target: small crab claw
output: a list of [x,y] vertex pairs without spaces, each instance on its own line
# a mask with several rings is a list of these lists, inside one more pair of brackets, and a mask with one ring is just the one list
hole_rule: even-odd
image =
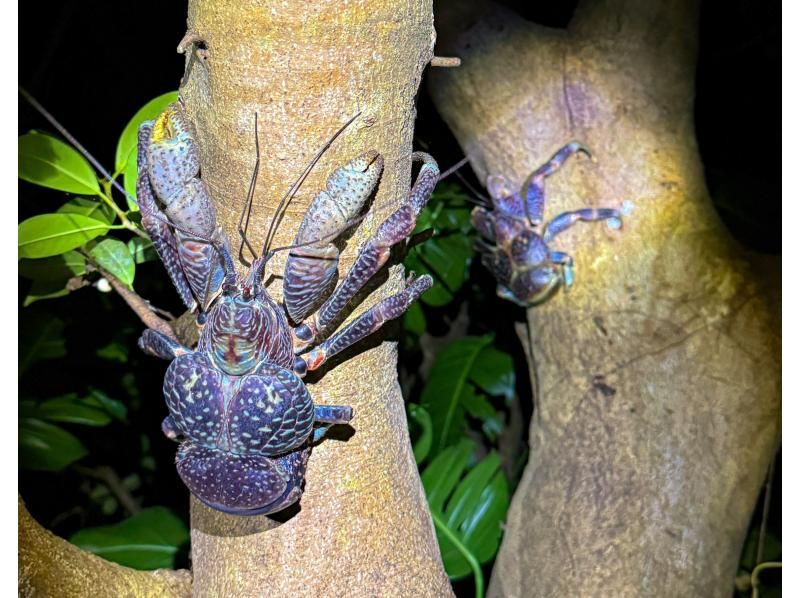
[[340,251],[332,242],[352,224],[371,194],[380,177],[383,167],[383,158],[373,149],[358,156],[333,172],[326,182],[326,188],[315,197],[305,216],[293,245],[304,245],[291,251],[286,263],[284,281],[284,301],[290,316],[294,322],[301,322],[313,311],[335,282]]

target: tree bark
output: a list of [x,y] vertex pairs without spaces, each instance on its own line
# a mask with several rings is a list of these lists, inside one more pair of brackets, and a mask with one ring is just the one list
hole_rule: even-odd
[[150,572],[133,570],[108,561],[84,551],[41,527],[29,514],[21,498],[18,498],[18,524],[19,576],[18,587],[19,595],[24,597],[57,596],[68,598],[88,596],[123,596],[177,598],[191,595],[191,574],[185,570],[176,571],[160,570]]
[[[220,224],[238,248],[237,225],[246,197],[255,158],[253,123],[258,112],[261,165],[247,238],[259,248],[279,200],[330,136],[358,110],[362,113],[324,155],[289,206],[273,246],[290,245],[308,205],[333,169],[372,147],[385,156],[384,173],[371,212],[348,242],[339,271],[344,274],[359,246],[406,196],[410,188],[412,140],[415,115],[414,99],[424,66],[430,61],[434,37],[431,2],[380,0],[366,4],[333,1],[299,2],[192,0],[189,4],[189,39],[202,40],[187,50],[187,65],[181,92],[196,127],[202,155],[202,175],[217,206]],[[268,517],[240,517],[221,514],[192,500],[192,553],[195,596],[357,596],[396,595],[437,596],[451,593],[410,446],[403,401],[397,380],[395,343],[372,341],[369,351],[363,346],[308,386],[316,402],[353,405],[355,433],[346,441],[327,439],[312,451],[299,512],[282,523]],[[402,266],[393,266],[386,285],[371,295],[353,315],[402,287]],[[267,268],[277,278],[268,289],[278,299],[285,255],[275,256]]]
[[577,225],[555,243],[575,257],[575,287],[527,313],[535,408],[530,430],[531,458],[510,508],[506,531],[490,585],[491,596],[729,596],[749,518],[778,442],[780,413],[780,285],[776,263],[755,263],[726,233],[711,205],[695,140],[692,117],[698,4],[692,0],[663,0],[644,3],[598,0],[580,4],[567,31],[547,29],[527,22],[499,6],[485,5],[471,14],[452,6],[437,14],[441,51],[462,57],[461,69],[431,73],[431,90],[438,109],[455,134],[479,177],[501,173],[517,184],[565,143],[575,138],[590,146],[599,163],[574,158],[547,182],[547,216],[584,206],[616,207],[627,198],[635,205],[619,234],[599,224]]

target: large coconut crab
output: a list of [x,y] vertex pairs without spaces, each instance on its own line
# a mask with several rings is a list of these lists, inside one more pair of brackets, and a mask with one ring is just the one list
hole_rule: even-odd
[[560,214],[545,224],[543,220],[545,204],[544,180],[558,170],[569,157],[580,151],[590,156],[589,150],[577,142],[571,142],[557,151],[549,161],[531,173],[517,193],[513,191],[503,175],[490,175],[487,180],[487,189],[491,197],[493,210],[482,207],[475,208],[472,213],[472,223],[486,240],[479,240],[476,245],[483,263],[498,280],[497,295],[524,307],[540,304],[551,296],[562,286],[569,288],[574,281],[573,260],[569,254],[550,249],[549,245],[555,237],[579,221],[607,221],[610,228],[620,228],[622,211],[611,208],[585,208]]
[[[323,302],[336,280],[339,251],[331,242],[353,223],[380,178],[384,160],[376,151],[368,151],[333,172],[305,215],[285,267],[283,306],[272,299],[263,285],[265,266],[272,252],[263,251],[244,276],[237,276],[227,243],[218,227],[199,174],[199,161],[192,127],[180,103],[174,103],[154,122],[143,123],[139,137],[140,176],[137,187],[144,223],[176,287],[189,305],[198,304],[205,324],[198,345],[193,350],[152,329],[146,330],[138,343],[148,353],[170,360],[163,387],[169,413],[161,427],[167,436],[181,442],[176,459],[178,473],[193,494],[208,506],[225,512],[243,515],[271,514],[289,506],[300,498],[310,449],[330,425],[349,422],[353,414],[350,406],[314,404],[302,379],[305,373],[378,329],[386,321],[400,316],[432,283],[430,276],[408,277],[405,288],[377,304],[328,338],[332,324],[355,295],[388,259],[391,247],[409,236],[439,177],[438,164],[427,154],[415,153],[413,157],[423,163],[406,202],[386,219],[362,248],[344,279]],[[162,212],[155,197],[166,207]]]

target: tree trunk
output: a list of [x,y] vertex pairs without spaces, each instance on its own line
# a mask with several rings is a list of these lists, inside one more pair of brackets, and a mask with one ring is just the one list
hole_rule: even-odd
[[[344,275],[359,245],[406,196],[410,187],[415,98],[422,71],[431,58],[434,37],[431,2],[420,0],[341,4],[336,1],[294,2],[191,0],[187,28],[195,46],[187,48],[187,65],[181,92],[197,130],[202,156],[202,175],[216,203],[222,227],[238,249],[237,227],[255,162],[254,117],[258,112],[261,165],[247,238],[259,248],[279,199],[332,134],[357,111],[361,114],[324,155],[286,211],[273,246],[290,245],[308,205],[333,169],[372,147],[385,156],[385,171],[370,214],[348,242],[339,272]],[[443,569],[429,512],[411,451],[402,397],[397,380],[395,343],[376,341],[328,370],[308,388],[319,402],[353,405],[355,434],[346,441],[327,439],[312,451],[299,512],[282,523],[267,517],[227,516],[192,500],[191,530],[194,594],[200,596],[305,596],[448,595],[451,591]],[[402,266],[393,266],[386,285],[370,296],[355,314],[402,287]],[[281,277],[285,258],[282,252],[267,266],[273,275]],[[280,283],[268,287],[273,297],[280,298]]]
[[725,231],[711,205],[694,136],[692,110],[698,11],[694,0],[662,0],[644,3],[597,0],[580,4],[568,31],[551,30],[528,23],[498,6],[481,7],[474,15],[454,9],[437,14],[442,51],[462,57],[459,70],[433,73],[431,89],[439,111],[455,133],[479,178],[500,172],[517,184],[565,143],[575,138],[591,147],[598,164],[576,158],[547,180],[547,216],[584,206],[617,207],[627,198],[635,205],[619,234],[597,224],[577,225],[555,243],[575,257],[576,282],[571,293],[562,292],[543,306],[528,310],[528,345],[536,408],[530,430],[530,460],[512,504],[490,588],[492,596],[730,596],[737,562],[753,506],[779,439],[780,333],[777,264],[757,267]]

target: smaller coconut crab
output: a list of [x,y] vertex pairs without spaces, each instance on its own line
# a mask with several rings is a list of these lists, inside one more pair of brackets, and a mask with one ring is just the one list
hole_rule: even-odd
[[498,282],[497,295],[524,307],[536,305],[550,298],[561,285],[568,289],[574,282],[573,261],[569,254],[551,249],[549,245],[555,237],[579,221],[607,221],[609,228],[621,228],[622,211],[611,208],[586,208],[560,214],[547,223],[543,222],[545,202],[544,180],[558,170],[569,157],[578,152],[582,152],[591,157],[589,150],[578,142],[571,142],[563,147],[545,164],[530,174],[518,192],[513,192],[507,180],[501,175],[490,175],[487,180],[487,188],[491,197],[493,209],[478,207],[473,210],[471,218],[473,224],[484,238],[476,243],[482,262],[494,275]]

